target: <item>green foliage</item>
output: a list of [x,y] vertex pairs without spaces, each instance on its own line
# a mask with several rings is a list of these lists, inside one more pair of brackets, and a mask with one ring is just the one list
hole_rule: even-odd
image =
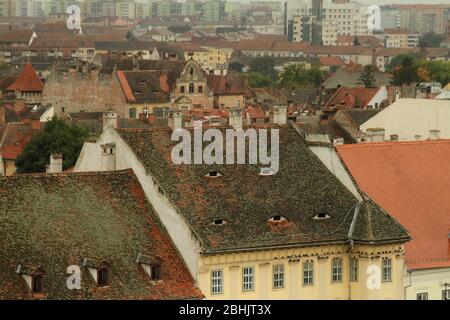
[[364,66],[364,67],[360,77],[359,80],[364,86],[366,88],[372,88],[376,87],[376,80],[375,73],[377,70],[376,66],[370,65],[369,65]]
[[442,41],[446,39],[446,35],[444,34],[437,34],[433,32],[431,32],[424,34],[419,40],[419,47],[422,48],[436,48],[440,47]]
[[324,76],[324,72],[320,70],[316,65],[308,69],[302,65],[298,64],[292,64],[285,67],[283,71],[280,75],[278,81],[279,86],[284,89],[295,89],[315,86],[319,86],[323,82]]
[[393,84],[398,85],[404,83],[421,82],[422,80],[420,74],[425,71],[430,81],[435,81],[440,82],[443,86],[450,82],[450,62],[440,61],[428,61],[415,54],[402,54],[392,59],[388,67],[388,71],[393,74]]
[[273,79],[269,76],[261,73],[259,72],[252,72],[248,74],[248,78],[249,84],[252,87],[260,87],[258,88],[267,87],[272,87],[274,83]]
[[88,135],[88,131],[81,127],[74,125],[67,125],[64,121],[59,120],[55,117],[45,125],[44,130],[33,137],[33,139],[26,146],[17,159],[16,164],[18,173],[40,173],[45,172],[45,167],[49,162],[51,153],[61,153],[63,156],[63,168],[64,170],[73,166],[76,162],[84,142]]
[[274,81],[277,77],[277,73],[275,69],[275,60],[271,57],[260,57],[253,59],[250,64],[250,71],[253,72],[260,73],[264,75],[269,76]]
[[354,47],[355,46],[360,46],[361,44],[361,43],[356,35],[353,42]]
[[231,62],[229,65],[229,70],[238,71],[236,72],[242,73],[242,70],[244,66],[242,63],[238,62]]

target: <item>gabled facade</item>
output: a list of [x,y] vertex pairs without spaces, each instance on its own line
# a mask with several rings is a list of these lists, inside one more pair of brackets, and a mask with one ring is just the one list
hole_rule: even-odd
[[[403,295],[403,245],[410,238],[405,230],[385,212],[369,199],[348,190],[317,158],[294,129],[286,125],[278,127],[280,131],[280,171],[274,175],[259,175],[259,166],[225,165],[174,165],[170,160],[172,130],[168,128],[144,130],[128,130],[109,128],[95,141],[86,142],[75,167],[76,171],[104,170],[106,163],[101,146],[114,144],[115,148],[115,169],[132,168],[138,178],[149,199],[168,231],[203,293],[209,299],[401,299]],[[386,276],[377,289],[369,288],[367,284],[370,276],[367,272],[369,266],[376,269],[385,266]]]

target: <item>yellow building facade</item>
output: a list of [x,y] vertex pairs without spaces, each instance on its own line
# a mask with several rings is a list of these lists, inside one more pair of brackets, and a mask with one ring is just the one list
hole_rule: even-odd
[[216,70],[221,69],[228,64],[229,61],[234,51],[235,50],[228,48],[202,47],[195,49],[190,49],[185,51],[185,60],[193,60],[199,64],[203,69],[210,70]]
[[[385,300],[403,299],[404,248],[402,244],[381,246],[356,246],[349,252],[349,246],[330,246],[276,250],[258,251],[242,253],[202,256],[200,260],[198,280],[199,287],[207,299],[246,299],[265,300],[280,299],[303,300],[336,300],[381,299]],[[385,266],[385,278],[383,278],[383,261],[390,261],[390,277],[386,274],[389,270]],[[221,289],[216,285],[220,275],[222,279]],[[282,269],[282,284],[277,278]],[[335,265],[340,262],[341,275]],[[378,276],[374,270],[381,271]]]

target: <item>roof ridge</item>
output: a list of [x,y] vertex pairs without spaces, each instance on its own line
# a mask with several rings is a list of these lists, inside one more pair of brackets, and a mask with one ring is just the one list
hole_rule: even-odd
[[413,145],[418,145],[435,144],[450,143],[450,139],[438,139],[436,140],[431,140],[409,141],[403,141],[391,142],[387,141],[383,142],[358,143],[354,144],[345,144],[340,146],[336,146],[337,149],[341,149],[362,148],[366,147],[387,146],[392,146]]
[[18,174],[7,176],[0,177],[0,181],[3,180],[11,180],[25,178],[40,178],[53,177],[76,176],[84,176],[107,175],[115,175],[133,173],[133,169],[122,169],[124,170],[106,171],[97,171],[75,172],[71,172],[49,173],[34,173]]

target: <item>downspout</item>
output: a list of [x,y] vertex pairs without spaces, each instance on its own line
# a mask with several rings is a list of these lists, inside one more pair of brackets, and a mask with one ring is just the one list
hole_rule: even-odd
[[[361,203],[359,201],[356,205],[354,214],[350,227],[348,234],[348,239],[349,245],[350,247],[348,252],[352,252],[354,245],[353,234],[357,219],[359,214],[360,208]],[[352,283],[350,278],[349,281],[349,293],[348,300],[351,300],[352,294],[352,290],[351,292]],[[350,259],[350,269],[351,267],[351,257]],[[351,273],[351,268],[350,270],[350,275]]]
[[406,300],[407,293],[407,289],[411,287],[412,279],[412,274],[411,270],[407,269],[407,273],[409,276],[409,283],[408,285],[404,287],[404,300]]

